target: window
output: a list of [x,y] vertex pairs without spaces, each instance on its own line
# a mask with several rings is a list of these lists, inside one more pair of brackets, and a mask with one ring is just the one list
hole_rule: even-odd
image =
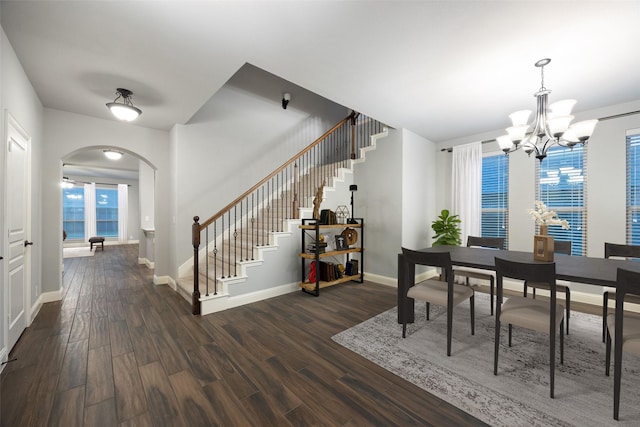
[[96,235],[107,238],[112,237],[118,238],[118,193],[117,189],[101,188],[96,188]]
[[63,229],[67,234],[67,240],[85,240],[85,211],[84,188],[82,187],[63,188]]
[[626,138],[626,186],[627,226],[627,239],[626,237],[627,244],[640,245],[640,128],[631,132]]
[[508,247],[508,181],[509,169],[508,156],[502,154],[497,155],[485,156],[482,163],[482,198],[481,221],[481,237],[501,237],[505,238],[505,246]]
[[572,244],[572,255],[586,255],[586,235],[587,222],[586,199],[586,179],[587,173],[586,146],[580,145],[570,149],[563,147],[555,146],[548,150],[547,156],[542,162],[538,162],[536,169],[537,173],[537,199],[545,203],[550,210],[555,210],[559,218],[567,220],[570,226],[570,230],[564,230],[559,226],[549,226],[549,234],[557,240],[570,240]]
[[[67,234],[67,240],[86,240],[90,237],[97,236],[108,238],[118,238],[118,222],[119,218],[118,211],[118,188],[104,187],[95,188],[95,203],[90,195],[85,195],[85,188],[92,187],[80,185],[72,188],[63,189],[63,229]],[[89,208],[85,205],[95,206],[95,223],[88,223],[92,220],[93,212],[86,212]]]

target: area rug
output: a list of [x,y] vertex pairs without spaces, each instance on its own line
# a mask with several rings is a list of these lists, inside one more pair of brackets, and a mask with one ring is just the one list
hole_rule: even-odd
[[70,247],[68,248],[63,248],[63,258],[67,258],[84,257],[93,256],[94,252],[89,249],[89,247]]
[[601,318],[576,312],[571,312],[570,335],[565,336],[564,366],[559,364],[559,346],[556,366],[555,399],[549,397],[548,335],[514,327],[512,348],[507,345],[507,325],[502,325],[501,343],[497,376],[493,375],[495,319],[489,313],[489,299],[485,294],[476,294],[476,334],[471,336],[468,301],[455,308],[451,357],[446,357],[446,313],[443,307],[431,306],[431,320],[426,323],[424,303],[416,303],[416,322],[407,326],[407,339],[402,339],[402,326],[398,324],[396,307],[332,337],[334,341],[487,423],[496,426],[640,426],[640,359],[624,354],[623,359],[620,422],[613,421],[613,367],[610,377],[605,376],[605,345],[601,341]]

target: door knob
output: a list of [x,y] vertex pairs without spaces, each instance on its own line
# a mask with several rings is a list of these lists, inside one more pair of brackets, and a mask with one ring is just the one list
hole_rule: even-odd
[[33,245],[33,242],[30,242],[27,240],[24,241],[24,246],[26,247],[30,245]]

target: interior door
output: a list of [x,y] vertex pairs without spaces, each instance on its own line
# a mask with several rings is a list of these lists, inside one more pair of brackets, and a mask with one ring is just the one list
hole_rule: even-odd
[[30,245],[28,224],[30,203],[29,199],[29,137],[12,117],[8,114],[7,125],[7,155],[6,204],[7,210],[6,221],[8,233],[8,252],[5,257],[6,268],[8,272],[7,292],[8,310],[8,339],[7,348],[11,350],[28,324],[28,302],[30,297],[29,250]]

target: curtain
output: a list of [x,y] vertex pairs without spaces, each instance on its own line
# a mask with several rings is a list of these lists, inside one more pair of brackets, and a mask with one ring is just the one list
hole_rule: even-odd
[[95,183],[84,184],[85,215],[85,236],[87,242],[89,238],[97,236],[96,221],[96,190]]
[[128,217],[128,185],[124,184],[118,184],[118,238],[119,242],[127,242],[127,237],[128,233],[127,229]]
[[452,200],[453,214],[459,215],[461,222],[461,233],[462,245],[466,245],[467,236],[481,236],[481,208],[482,186],[482,150],[480,141],[472,143],[453,147],[452,182]]

